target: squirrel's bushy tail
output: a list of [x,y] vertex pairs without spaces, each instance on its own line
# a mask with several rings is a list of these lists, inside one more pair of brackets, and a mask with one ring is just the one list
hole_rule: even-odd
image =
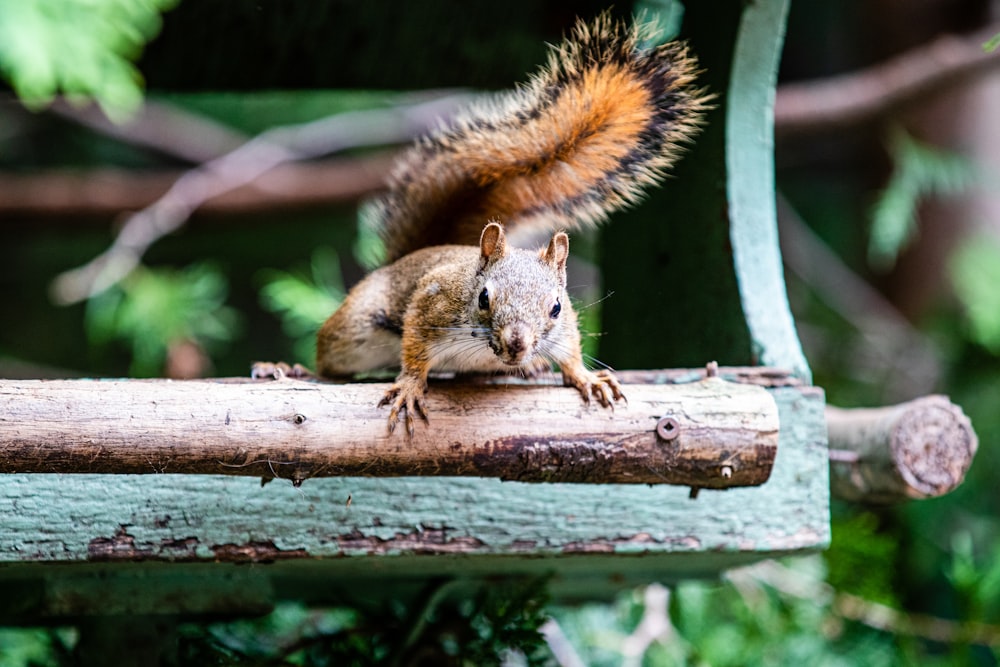
[[569,38],[551,50],[548,64],[523,87],[471,107],[448,127],[418,142],[400,161],[391,178],[389,190],[378,206],[380,227],[390,262],[423,246],[447,243],[476,244],[487,221],[500,219],[508,228],[553,231],[602,221],[611,212],[635,202],[645,188],[658,182],[699,128],[711,97],[694,83],[698,66],[683,43],[672,42],[649,48],[642,47],[643,29],[615,21],[606,13],[591,23],[578,22]]

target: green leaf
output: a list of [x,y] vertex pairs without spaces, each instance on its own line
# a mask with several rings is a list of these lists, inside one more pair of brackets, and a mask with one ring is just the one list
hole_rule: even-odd
[[983,46],[984,51],[988,52],[992,52],[1000,48],[1000,32],[988,40]]
[[192,341],[207,349],[231,341],[241,327],[238,312],[225,305],[228,292],[227,281],[218,269],[208,264],[197,264],[180,270],[139,268],[119,285],[88,301],[86,323],[89,339],[98,344],[119,340],[128,344],[132,351],[131,374],[138,376],[158,375],[171,344],[183,341]]
[[123,119],[137,108],[142,100],[142,77],[131,62],[141,51],[143,46],[158,33],[161,27],[161,13],[177,5],[177,0],[0,0],[0,75],[8,81],[24,104],[33,109],[44,107],[58,94],[65,94],[70,101],[82,102],[96,100],[111,119]]
[[890,151],[895,168],[886,187],[877,198],[872,208],[868,255],[872,266],[885,271],[894,264],[899,254],[917,235],[917,208],[922,199],[930,195],[955,194],[968,189],[980,180],[981,176],[975,165],[961,156],[938,149],[918,141],[898,127],[890,135]]
[[1000,272],[1000,240],[994,236],[985,233],[968,238],[953,254],[949,266],[950,277],[956,295],[964,309],[971,339],[996,354],[1000,354]]
[[324,320],[337,309],[344,297],[344,289],[337,254],[329,249],[318,249],[313,254],[309,273],[266,270],[261,272],[263,284],[259,293],[260,303],[267,310],[279,316],[284,332],[292,338],[295,357],[301,363],[310,363],[314,355],[314,334]]

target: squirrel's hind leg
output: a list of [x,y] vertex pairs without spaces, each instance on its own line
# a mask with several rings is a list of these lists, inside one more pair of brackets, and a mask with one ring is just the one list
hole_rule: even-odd
[[400,316],[392,314],[391,305],[371,288],[368,279],[359,284],[344,301],[336,312],[327,319],[317,334],[316,367],[318,375],[325,377],[337,377],[381,369],[400,368],[400,360],[402,325]]

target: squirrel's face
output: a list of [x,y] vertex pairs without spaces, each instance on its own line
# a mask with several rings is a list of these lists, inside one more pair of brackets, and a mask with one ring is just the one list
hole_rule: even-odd
[[539,368],[546,366],[546,360],[551,360],[551,346],[561,338],[555,334],[565,326],[568,301],[560,274],[535,253],[529,251],[513,250],[481,272],[470,307],[473,321],[498,359],[506,366]]
[[547,247],[538,252],[508,248],[503,228],[498,222],[491,222],[484,228],[480,242],[480,261],[468,307],[469,319],[474,323],[473,336],[485,336],[489,347],[503,365],[537,370],[560,355],[558,347],[565,337],[559,333],[565,330],[568,314],[570,327],[575,325],[566,290],[566,261],[568,254],[568,237],[562,232],[555,234]]

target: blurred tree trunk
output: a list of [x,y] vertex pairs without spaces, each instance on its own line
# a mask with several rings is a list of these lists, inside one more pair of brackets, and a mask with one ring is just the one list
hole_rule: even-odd
[[[972,232],[989,225],[1000,232],[1000,195],[995,188],[978,187],[957,195],[929,197],[919,208],[919,235],[901,255],[893,270],[884,278],[883,287],[890,300],[911,320],[918,321],[948,294],[948,261],[955,248]],[[997,121],[1000,114],[1000,74],[993,73],[978,77],[967,78],[891,118],[917,139],[946,152],[962,155],[983,170],[997,172],[1000,168],[1000,134]],[[994,0],[879,0],[867,4],[869,18],[880,37],[875,48],[883,50],[879,57],[886,57],[926,42],[940,34],[974,30],[1000,15],[1000,4]]]

